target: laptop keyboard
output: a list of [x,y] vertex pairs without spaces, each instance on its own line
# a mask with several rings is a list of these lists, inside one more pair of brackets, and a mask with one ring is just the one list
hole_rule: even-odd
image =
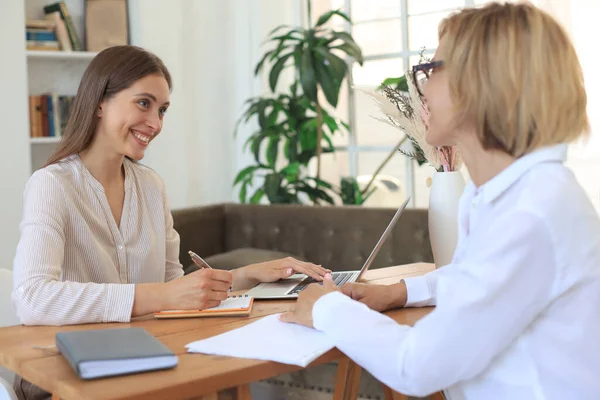
[[[337,286],[341,286],[349,280],[355,272],[333,272],[332,277],[334,282]],[[322,282],[317,281],[313,278],[307,277],[291,290],[288,294],[297,294],[306,288],[309,284],[315,283],[322,284]]]

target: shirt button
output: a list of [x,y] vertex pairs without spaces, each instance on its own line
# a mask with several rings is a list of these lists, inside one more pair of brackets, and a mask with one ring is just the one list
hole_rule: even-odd
[[119,245],[118,248],[119,250],[123,250],[124,246],[123,245]]

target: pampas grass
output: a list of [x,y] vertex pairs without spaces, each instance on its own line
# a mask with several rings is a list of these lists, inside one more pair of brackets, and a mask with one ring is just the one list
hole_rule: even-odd
[[456,148],[449,146],[436,147],[428,144],[425,139],[427,132],[429,113],[419,94],[411,73],[406,73],[409,93],[383,85],[381,92],[369,92],[385,117],[373,117],[400,130],[410,139],[413,144],[414,152],[400,150],[403,154],[419,161],[426,161],[438,171],[456,171],[463,165]]

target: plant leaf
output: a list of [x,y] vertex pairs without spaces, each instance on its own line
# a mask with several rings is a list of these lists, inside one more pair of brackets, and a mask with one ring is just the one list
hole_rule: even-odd
[[287,139],[284,151],[286,157],[291,163],[296,162],[298,158],[298,137],[299,136],[295,135],[290,138]]
[[300,171],[300,164],[297,162],[293,162],[281,170],[280,173],[284,174],[288,182],[293,182],[298,180],[298,176]]
[[256,191],[252,196],[249,201],[250,204],[259,204],[260,201],[265,194],[264,190],[261,188],[260,188],[256,190]]
[[265,62],[268,57],[275,53],[275,50],[271,50],[264,54],[260,61],[257,64],[255,68],[254,75],[256,76],[260,73]]
[[252,142],[251,146],[251,150],[254,154],[255,160],[258,164],[261,164],[260,157],[260,149],[262,141],[268,136],[268,133],[264,132],[262,132],[257,135],[256,139]]
[[356,43],[351,35],[346,32],[340,31],[335,31],[331,33],[332,39],[330,39],[330,43],[338,39],[342,40],[344,43],[353,48],[353,52],[360,54],[360,57],[354,57],[357,62],[362,66],[364,59],[362,55],[362,51]]
[[409,91],[407,79],[405,75],[404,75],[400,77],[394,77],[386,78],[377,89],[378,91],[383,89],[383,87],[388,86],[393,88],[397,90],[400,90],[404,92],[408,92]]
[[239,199],[241,203],[246,203],[247,189],[247,187],[249,183],[249,181],[245,180],[247,181],[244,181],[241,187],[239,194]]
[[332,16],[337,15],[341,17],[347,21],[347,22],[351,22],[350,18],[344,13],[339,10],[332,10],[321,15],[318,20],[315,26],[316,27],[318,27],[326,23]]
[[277,203],[290,202],[286,192],[282,185],[284,177],[281,173],[272,173],[265,176],[264,189],[265,193],[270,203],[275,204]]
[[293,55],[293,52],[290,52],[278,59],[278,60],[274,65],[271,70],[269,76],[269,80],[271,91],[274,92],[281,72],[285,66],[285,62],[289,59],[289,57]]
[[257,106],[257,110],[258,118],[259,125],[262,130],[266,129],[267,125],[266,123],[267,121],[265,113],[266,107],[266,99],[262,99],[258,102]]
[[305,179],[307,179],[315,182],[317,186],[321,186],[331,190],[333,189],[333,185],[327,182],[320,179],[318,179],[314,177],[309,177]]
[[261,168],[260,166],[248,166],[238,173],[237,177],[235,178],[234,185],[235,185],[244,180],[250,175],[256,171],[257,170]]
[[313,101],[317,101],[317,85],[316,74],[314,68],[313,61],[313,57],[310,48],[307,48],[302,51],[300,70],[299,71],[300,79],[303,90],[305,94],[309,99]]
[[279,25],[270,31],[267,35],[267,36],[271,36],[272,35],[276,32],[283,28],[288,27],[290,26],[286,24],[282,24],[280,25]]
[[317,144],[317,135],[316,128],[317,122],[315,117],[302,125],[300,129],[300,143],[302,151],[315,151]]
[[356,47],[346,44],[348,43],[344,43],[339,45],[331,47],[331,49],[338,49],[342,51],[348,55],[349,56],[358,61],[358,60],[362,60],[363,57],[361,52]]
[[280,139],[280,135],[271,135],[269,139],[269,140],[266,157],[267,155],[267,162],[270,167],[274,168],[277,160],[278,150],[278,144]]

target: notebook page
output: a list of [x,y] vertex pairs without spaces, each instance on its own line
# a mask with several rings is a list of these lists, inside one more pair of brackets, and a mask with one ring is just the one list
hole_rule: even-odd
[[311,362],[334,347],[333,342],[322,333],[316,330],[299,325],[281,322],[277,314],[267,316],[255,322],[234,330],[206,339],[190,343],[186,347],[190,353],[198,353],[256,359],[273,361],[305,367]]
[[237,296],[235,297],[229,297],[225,300],[221,302],[218,306],[206,309],[204,310],[225,310],[229,309],[248,308],[253,297],[248,296],[248,297]]
[[161,314],[178,313],[188,313],[202,311],[226,311],[230,309],[238,309],[242,308],[247,309],[250,305],[253,298],[252,296],[231,296],[226,299],[219,304],[219,306],[214,307],[201,310],[181,310],[177,309],[171,310],[164,310],[160,312]]

